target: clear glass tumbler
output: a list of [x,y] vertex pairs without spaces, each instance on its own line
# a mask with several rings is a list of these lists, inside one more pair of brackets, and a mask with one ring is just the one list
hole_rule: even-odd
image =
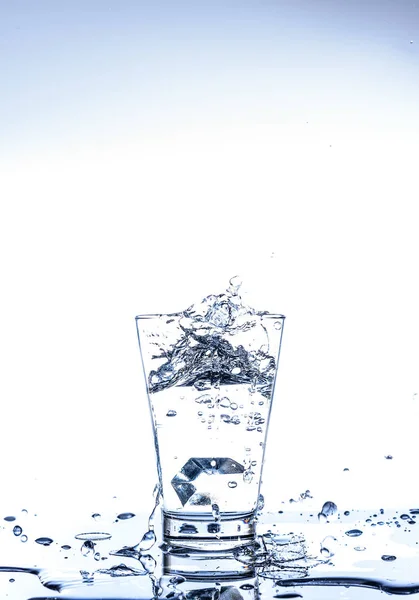
[[207,551],[233,548],[253,542],[255,534],[255,516],[260,504],[260,485],[284,322],[284,315],[264,313],[243,314],[224,302],[201,316],[187,312],[136,316],[136,321],[153,427],[158,474],[162,493],[163,536],[171,546]]

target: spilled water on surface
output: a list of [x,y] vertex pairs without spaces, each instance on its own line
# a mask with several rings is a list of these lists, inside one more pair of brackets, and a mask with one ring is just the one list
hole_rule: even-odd
[[[89,598],[122,600],[145,598],[245,600],[258,598],[262,595],[272,598],[341,598],[339,590],[344,590],[344,598],[361,598],[381,592],[392,595],[419,595],[419,537],[415,527],[419,513],[417,508],[404,508],[400,510],[342,511],[326,502],[320,512],[335,521],[319,522],[317,512],[292,514],[293,520],[282,511],[260,515],[257,544],[232,551],[237,564],[249,567],[249,577],[228,581],[214,579],[199,582],[198,574],[192,582],[183,577],[162,575],[163,556],[171,550],[155,531],[155,519],[160,497],[160,489],[156,485],[154,509],[144,522],[148,528],[135,545],[112,546],[121,519],[109,519],[103,531],[77,532],[67,544],[60,544],[47,535],[28,539],[24,547],[42,548],[43,564],[24,565],[12,564],[0,566],[0,589],[2,597],[37,600],[49,598],[85,599]],[[3,519],[1,534],[3,547],[16,542],[23,533],[23,526],[17,531],[15,521],[7,514]],[[131,516],[121,521],[137,518],[134,511]],[[185,561],[194,559],[185,552]]]

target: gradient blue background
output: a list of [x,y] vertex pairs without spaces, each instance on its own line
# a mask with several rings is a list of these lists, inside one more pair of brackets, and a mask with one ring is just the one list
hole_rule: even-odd
[[[409,482],[409,470],[417,457],[419,335],[417,265],[418,249],[419,7],[408,0],[163,2],[105,1],[23,1],[0,2],[0,154],[1,344],[2,455],[10,457],[2,470],[11,508],[25,495],[33,503],[56,505],[56,496],[45,497],[45,480],[67,488],[68,501],[85,509],[86,496],[117,493],[133,502],[153,487],[152,443],[134,321],[136,313],[179,310],[210,293],[222,292],[232,274],[241,273],[252,305],[287,315],[274,416],[275,432],[265,471],[266,496],[271,504],[310,488],[320,502],[341,496],[359,504],[383,500],[395,504],[415,495],[416,482]],[[366,483],[373,472],[378,485],[367,492],[338,479],[347,465]]]

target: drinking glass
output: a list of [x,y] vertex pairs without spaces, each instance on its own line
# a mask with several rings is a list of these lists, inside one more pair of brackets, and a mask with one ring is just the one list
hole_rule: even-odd
[[285,316],[279,314],[257,313],[246,319],[229,320],[230,326],[218,315],[191,322],[183,313],[139,315],[135,317],[151,415],[158,474],[162,496],[163,534],[165,541],[174,546],[206,551],[229,549],[252,543],[255,537],[255,516],[262,507],[260,490],[267,435],[273,400]]

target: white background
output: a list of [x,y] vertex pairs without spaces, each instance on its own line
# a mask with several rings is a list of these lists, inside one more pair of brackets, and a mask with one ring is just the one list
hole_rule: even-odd
[[[290,46],[272,29],[268,2],[257,21],[260,34],[252,39],[253,63],[240,50],[250,48],[245,21],[229,24],[237,38],[205,38],[205,20],[190,25],[190,43],[206,49],[207,79],[200,70],[200,56],[191,64],[194,47],[175,40],[173,48],[163,48],[162,56],[169,60],[173,49],[184,67],[176,79],[168,66],[150,95],[151,75],[144,74],[146,88],[126,90],[129,106],[124,106],[119,69],[131,57],[132,40],[111,63],[116,85],[85,101],[81,90],[72,109],[72,90],[64,92],[68,104],[18,111],[22,95],[12,84],[31,53],[18,58],[4,115],[1,172],[0,448],[2,457],[0,515],[28,506],[52,512],[65,508],[88,514],[105,499],[117,494],[128,511],[148,510],[155,474],[152,438],[134,319],[138,313],[178,311],[209,294],[223,292],[231,276],[240,274],[247,301],[257,308],[287,315],[264,480],[266,502],[271,508],[309,488],[320,505],[327,499],[359,507],[411,504],[418,500],[416,469],[419,377],[418,256],[418,216],[417,55],[407,30],[395,29],[392,37],[357,40],[331,28],[318,42],[319,22],[309,20]],[[64,52],[59,44],[42,65],[55,65],[54,77],[65,82]],[[300,57],[317,51],[318,66],[293,65],[296,53],[282,53],[301,40]],[[288,71],[266,70],[264,59],[272,49],[291,63]],[[92,90],[104,83],[88,76],[96,72],[81,50],[76,63]],[[34,97],[53,77],[46,67],[26,85]],[[109,48],[99,23],[93,43],[98,53]],[[126,4],[125,24],[135,11]]]

